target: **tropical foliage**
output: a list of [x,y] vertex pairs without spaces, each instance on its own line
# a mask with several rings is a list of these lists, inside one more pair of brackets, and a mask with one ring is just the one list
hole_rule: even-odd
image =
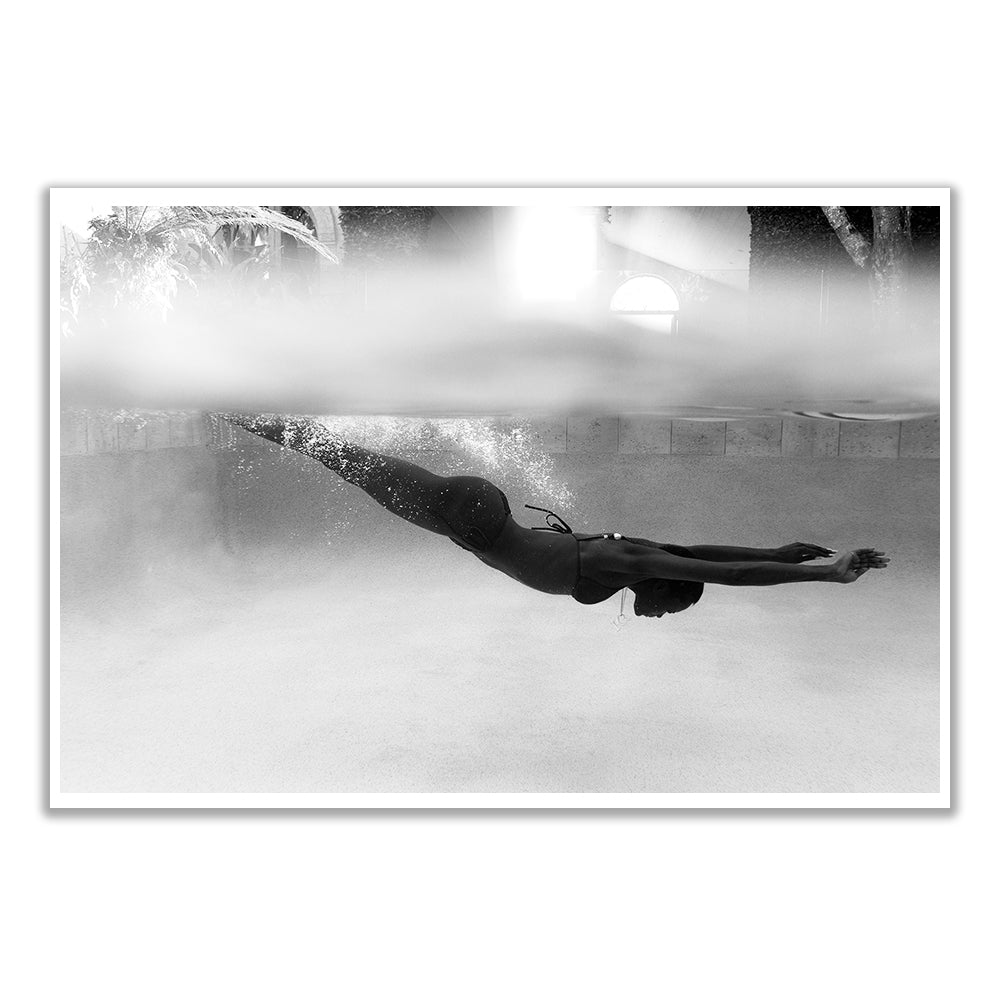
[[269,231],[288,234],[323,258],[339,263],[337,257],[313,235],[307,226],[274,209],[257,206],[127,206],[90,221],[90,239],[64,254],[62,265],[61,299],[63,331],[72,332],[83,316],[92,321],[121,308],[167,317],[181,287],[195,288],[206,282],[222,287],[239,286],[242,292],[253,282],[246,279],[266,278],[271,244],[262,237]]

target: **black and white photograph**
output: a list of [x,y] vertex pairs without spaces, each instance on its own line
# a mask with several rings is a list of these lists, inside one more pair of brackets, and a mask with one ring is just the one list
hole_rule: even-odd
[[53,188],[51,192],[52,538],[50,801],[54,807],[474,808],[946,808],[949,804],[949,190],[948,188]]
[[996,246],[995,38],[987,7],[958,3],[942,11],[866,3],[660,4],[186,4],[101,4],[13,8],[6,53],[4,274],[8,435],[3,471],[4,629],[4,995],[31,1000],[417,999],[452,1000],[964,1000],[988,994],[995,979],[1000,674],[995,666]]

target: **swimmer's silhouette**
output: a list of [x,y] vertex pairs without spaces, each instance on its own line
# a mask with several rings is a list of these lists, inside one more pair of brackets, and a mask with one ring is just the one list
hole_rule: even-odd
[[800,564],[835,555],[835,551],[819,545],[797,542],[770,549],[709,545],[680,546],[614,533],[590,535],[573,532],[556,514],[545,510],[547,526],[541,529],[524,528],[513,519],[503,491],[483,478],[468,476],[442,477],[405,460],[379,454],[342,439],[313,418],[227,414],[227,420],[257,435],[315,459],[370,496],[389,511],[419,527],[446,536],[487,564],[534,590],[569,596],[583,604],[597,604],[628,588],[635,592],[635,615],[657,617],[688,609],[700,599],[705,583],[735,586],[765,586],[806,581],[852,583],[869,570],[885,568],[889,561],[883,552],[868,548],[850,551],[832,563],[808,567]]

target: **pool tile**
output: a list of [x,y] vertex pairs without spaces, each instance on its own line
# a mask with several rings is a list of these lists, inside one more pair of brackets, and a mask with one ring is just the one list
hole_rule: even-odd
[[195,444],[194,418],[192,414],[186,413],[173,413],[168,417],[168,435],[170,447],[187,447]]
[[782,457],[838,457],[839,446],[841,422],[827,419],[786,418],[782,421],[781,450]]
[[154,414],[148,418],[146,425],[146,447],[151,450],[170,447],[170,436],[169,419],[166,415]]
[[537,442],[543,451],[551,453],[563,453],[567,451],[567,420],[563,417],[540,417],[532,417],[528,423]]
[[672,422],[670,418],[654,416],[646,414],[636,414],[632,415],[622,415],[620,422],[620,436],[619,449],[620,453],[641,454],[669,454],[671,449],[671,428]]
[[701,421],[680,419],[672,421],[672,431],[671,454],[680,455],[724,455],[726,442],[726,421]]
[[591,453],[617,452],[619,443],[619,418],[610,416],[570,416],[567,420],[567,451]]
[[519,428],[529,443],[547,453],[566,452],[566,419],[544,415],[533,415],[518,417],[499,417],[494,419],[494,425],[497,431],[506,434],[511,433],[515,428]]
[[194,444],[200,446],[206,446],[208,442],[210,430],[210,419],[208,413],[196,413],[192,415],[192,426],[194,437]]
[[130,451],[145,450],[147,446],[145,421],[137,418],[125,418],[118,424],[118,445],[120,451]]
[[60,454],[75,455],[87,453],[87,415],[80,410],[63,410],[60,414]]
[[118,426],[112,417],[104,415],[87,415],[87,449],[89,454],[118,452]]
[[750,420],[726,421],[726,432],[725,451],[726,455],[765,457],[777,457],[781,455],[782,423],[777,417]]
[[211,430],[210,441],[210,447],[214,450],[225,450],[234,446],[238,439],[242,443],[253,436],[236,427],[223,417],[208,418]]
[[839,457],[844,458],[897,458],[899,454],[900,428],[900,421],[842,421],[841,425]]
[[940,458],[940,417],[936,416],[914,420],[906,420],[901,422],[899,457],[904,458]]

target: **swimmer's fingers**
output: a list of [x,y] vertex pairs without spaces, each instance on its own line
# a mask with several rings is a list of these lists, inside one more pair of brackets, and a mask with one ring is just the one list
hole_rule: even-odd
[[819,558],[826,558],[836,554],[836,550],[831,549],[826,547],[811,543],[801,543],[807,554],[802,558],[809,560]]
[[873,549],[861,549],[855,551],[855,555],[860,565],[867,569],[877,569],[886,568],[891,560],[883,552]]
[[860,550],[856,550],[856,554],[865,559],[874,562],[888,562],[889,559],[884,552],[873,549],[862,549]]
[[779,561],[798,563],[809,561],[819,558],[824,558],[834,554],[834,550],[812,543],[797,542],[778,548],[777,552]]

